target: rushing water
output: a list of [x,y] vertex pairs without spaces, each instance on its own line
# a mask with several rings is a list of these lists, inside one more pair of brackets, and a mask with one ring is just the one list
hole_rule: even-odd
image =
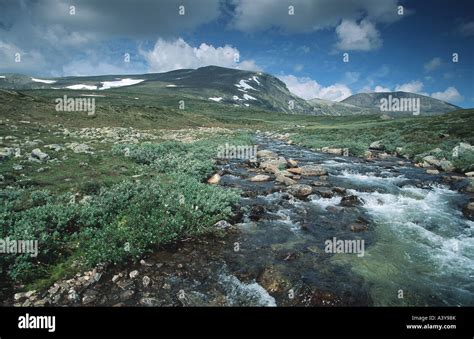
[[[355,207],[340,207],[341,195],[323,198],[316,193],[303,200],[291,199],[272,182],[254,183],[247,179],[256,174],[236,161],[227,166],[229,174],[222,177],[223,186],[238,187],[254,193],[242,198],[242,205],[247,207],[244,222],[240,224],[239,251],[224,251],[223,257],[230,270],[238,274],[256,277],[270,267],[285,283],[273,291],[278,305],[291,303],[288,299],[288,290],[297,290],[304,286],[323,294],[330,293],[331,297],[321,298],[329,304],[356,305],[474,305],[474,223],[462,217],[461,208],[468,198],[443,184],[443,176],[426,175],[425,171],[395,158],[368,162],[360,159],[317,153],[280,142],[258,137],[259,149],[269,149],[284,157],[297,160],[300,165],[319,164],[329,170],[328,186],[346,188],[346,195],[355,195],[363,199],[363,204]],[[353,239],[364,240],[364,255],[325,252],[325,240],[340,239]],[[348,227],[359,219],[368,224],[368,231],[355,233]],[[303,177],[299,182],[309,184],[318,177]],[[259,210],[258,217],[252,215]]]
[[[287,159],[297,160],[299,165],[321,165],[329,171],[327,178],[302,176],[297,182],[314,186],[314,193],[301,200],[286,193],[287,186],[272,181],[252,183],[249,179],[262,171],[246,164],[241,159],[221,163],[223,174],[220,184],[226,188],[236,187],[243,191],[241,202],[242,217],[234,230],[226,230],[221,237],[209,236],[173,244],[146,257],[146,264],[128,264],[110,269],[93,288],[99,297],[93,302],[99,305],[137,305],[168,306],[187,305],[244,306],[419,305],[474,306],[474,254],[473,223],[462,216],[461,209],[470,198],[448,185],[462,185],[462,180],[454,184],[443,175],[429,175],[424,171],[399,158],[370,161],[356,158],[317,153],[300,147],[257,136],[259,150],[268,149]],[[343,240],[357,240],[360,245],[358,253],[327,253],[326,241],[334,239]],[[341,198],[349,195],[358,196],[362,201],[361,205],[341,207]],[[147,276],[151,284],[145,287],[139,279],[127,279],[131,270],[139,270],[139,277]],[[365,226],[365,230],[354,233],[353,224]],[[114,283],[111,277],[120,273],[121,278]],[[66,294],[59,303],[68,303]]]

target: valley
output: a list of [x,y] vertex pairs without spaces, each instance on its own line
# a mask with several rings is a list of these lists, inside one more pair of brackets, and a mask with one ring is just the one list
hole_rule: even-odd
[[[472,241],[474,185],[473,110],[452,106],[446,111],[424,110],[422,97],[419,116],[382,113],[360,99],[337,103],[295,98],[279,80],[265,74],[208,67],[198,69],[132,76],[42,79],[5,75],[8,81],[0,85],[0,173],[2,238],[38,238],[38,257],[2,255],[0,295],[4,305],[29,306],[65,305],[88,306],[421,306],[471,305],[474,296],[468,271],[473,267],[474,249]],[[95,112],[55,110],[56,98],[95,98]],[[363,251],[343,253],[325,251],[325,243],[334,239],[363,242]],[[250,152],[229,153],[229,147]],[[286,103],[295,99],[294,112]],[[320,105],[316,115],[313,105]]]

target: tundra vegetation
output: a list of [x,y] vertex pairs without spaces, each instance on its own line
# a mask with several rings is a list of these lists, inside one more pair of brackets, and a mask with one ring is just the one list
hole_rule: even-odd
[[[235,107],[220,105],[191,96],[186,97],[186,109],[179,109],[175,97],[163,95],[158,101],[151,96],[134,92],[108,91],[106,97],[96,99],[96,113],[93,117],[84,112],[57,112],[54,108],[55,91],[49,90],[2,91],[1,95],[0,147],[0,238],[39,239],[39,255],[35,259],[29,255],[1,255],[0,267],[3,277],[28,288],[48,286],[52,282],[100,263],[114,263],[138,259],[144,253],[175,240],[215,231],[213,225],[220,220],[230,219],[239,201],[239,192],[207,184],[206,180],[216,171],[216,156],[219,148],[227,144],[247,146],[253,145],[252,134],[257,131],[266,132],[310,148],[348,148],[350,155],[363,156],[374,141],[381,140],[384,150],[418,161],[434,152],[437,158],[451,161],[457,172],[473,171],[474,157],[471,151],[453,155],[453,149],[461,143],[474,144],[474,110],[459,110],[436,116],[403,117],[398,119],[385,119],[379,115],[369,115],[338,117],[302,115],[273,112],[256,107]],[[139,94],[141,100],[133,100]]]

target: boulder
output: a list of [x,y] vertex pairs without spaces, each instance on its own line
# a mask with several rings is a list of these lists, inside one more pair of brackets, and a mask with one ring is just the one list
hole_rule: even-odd
[[259,167],[265,170],[266,171],[276,174],[280,169],[286,167],[286,163],[287,163],[286,159],[283,157],[279,157],[278,159],[274,159],[268,160],[265,161],[260,163]]
[[355,223],[350,225],[350,230],[357,233],[359,232],[363,232],[368,230],[368,226],[366,224],[356,223]]
[[214,228],[215,227],[219,229],[227,229],[232,227],[232,225],[228,222],[225,220],[222,220],[218,221],[218,222],[214,224]]
[[369,149],[376,150],[384,150],[385,148],[385,147],[382,142],[381,140],[378,140],[373,142],[369,145]]
[[49,159],[49,155],[43,152],[39,149],[38,148],[33,150],[32,149],[31,156],[33,158],[41,161],[45,161]]
[[144,276],[142,279],[142,283],[145,288],[148,287],[151,281],[151,280],[148,276]]
[[327,170],[324,168],[320,166],[316,165],[306,165],[301,167],[302,172],[301,173],[302,175],[311,176],[320,176],[325,175],[327,174]]
[[344,151],[342,148],[335,148],[323,147],[322,149],[321,147],[321,152],[326,153],[338,155],[343,155]]
[[439,171],[435,169],[427,169],[426,172],[428,174],[436,175],[439,174]]
[[287,166],[291,168],[297,167],[298,165],[297,161],[292,159],[288,159],[287,162]]
[[289,186],[287,191],[294,196],[300,198],[304,198],[311,194],[312,192],[312,187],[308,185],[302,184],[295,184]]
[[343,206],[349,207],[363,204],[360,198],[354,195],[349,195],[351,196],[346,196],[342,198],[340,204]]
[[462,210],[464,215],[468,218],[472,220],[474,220],[474,202],[469,202],[467,205],[466,204]]
[[271,177],[268,175],[264,175],[260,174],[262,175],[257,175],[251,178],[250,177],[250,181],[255,182],[262,182],[270,180]]
[[296,184],[296,181],[290,178],[286,177],[282,175],[277,174],[276,177],[275,181],[281,183],[282,183],[288,186]]
[[136,270],[133,270],[135,271],[132,271],[129,273],[129,277],[132,279],[136,278],[139,274],[140,273]]
[[331,189],[324,187],[319,187],[314,189],[315,193],[319,194],[321,197],[326,198],[331,198],[333,197],[333,193]]
[[221,176],[217,173],[214,174],[214,175],[210,177],[207,181],[209,184],[218,184],[220,182],[221,178]]
[[300,175],[302,174],[302,169],[297,167],[293,168],[288,168],[287,171],[293,174]]
[[472,172],[467,172],[464,174],[468,177],[474,177],[474,171],[470,171]]

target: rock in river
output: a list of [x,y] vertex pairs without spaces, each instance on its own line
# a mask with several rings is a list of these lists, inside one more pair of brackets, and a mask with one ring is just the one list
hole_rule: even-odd
[[325,175],[327,174],[327,170],[324,168],[320,166],[316,165],[306,165],[301,167],[301,174],[307,176],[318,176]]
[[295,184],[288,187],[288,193],[289,193],[299,198],[304,198],[311,194],[312,192],[312,187],[308,185],[302,184]]

